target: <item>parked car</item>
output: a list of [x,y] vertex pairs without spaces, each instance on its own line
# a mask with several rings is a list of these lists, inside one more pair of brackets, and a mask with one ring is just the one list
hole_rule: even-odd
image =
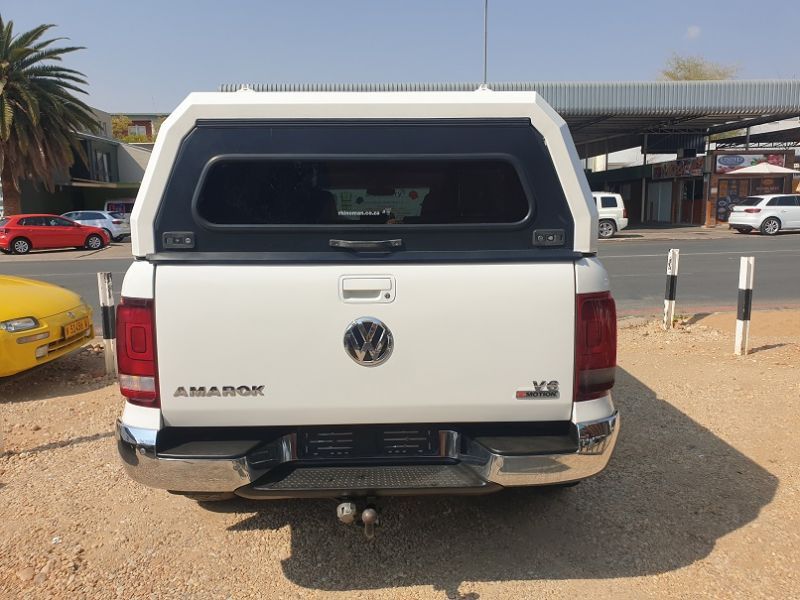
[[121,213],[112,213],[105,211],[86,210],[69,212],[61,216],[81,224],[104,229],[111,239],[116,242],[122,241],[126,237],[130,237],[130,224]]
[[0,275],[0,373],[0,377],[10,376],[61,357],[81,347],[94,337],[92,310],[78,294],[58,286],[44,282],[5,275]]
[[33,250],[74,247],[95,250],[101,249],[110,243],[110,236],[101,228],[86,226],[56,215],[38,214],[25,214],[6,217],[0,220],[0,250],[7,253],[25,254]]
[[119,385],[126,402],[117,426],[118,448],[128,475],[141,483],[207,501],[236,495],[250,499],[324,497],[341,499],[337,513],[342,522],[363,522],[367,534],[377,515],[368,498],[396,494],[487,493],[507,487],[571,485],[604,469],[619,435],[618,414],[611,397],[616,362],[616,315],[607,273],[597,257],[596,215],[590,190],[565,123],[536,93],[478,91],[474,92],[193,94],[173,112],[149,163],[134,213],[131,250],[136,259],[125,275],[117,318]]
[[606,239],[611,238],[616,232],[628,227],[628,222],[627,213],[622,196],[620,194],[605,192],[591,192],[599,213],[598,233],[600,237]]
[[800,195],[794,194],[774,194],[746,197],[732,207],[728,222],[729,226],[741,233],[747,233],[755,229],[766,235],[774,235],[783,230],[800,229]]

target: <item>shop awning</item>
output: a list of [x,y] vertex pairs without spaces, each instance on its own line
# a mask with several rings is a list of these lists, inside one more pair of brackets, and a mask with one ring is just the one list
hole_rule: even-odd
[[[667,152],[674,148],[689,148],[703,145],[706,135],[730,131],[800,115],[800,80],[743,80],[737,81],[577,82],[540,82],[490,83],[487,87],[499,91],[538,91],[569,124],[581,158],[646,145],[649,152]],[[308,84],[246,84],[250,89],[259,92],[303,92],[326,91],[358,92],[468,91],[478,89],[480,82],[466,83],[402,83]],[[223,84],[219,90],[224,92],[240,90],[240,84]]]
[[758,164],[733,170],[726,173],[729,175],[745,175],[768,174],[778,175],[795,174],[800,173],[800,171],[765,162],[763,162]]
[[766,145],[771,147],[780,146],[791,147],[796,146],[800,146],[800,127],[794,127],[778,130],[751,134],[751,136],[743,135],[722,139],[717,142],[717,147],[724,148],[734,146],[743,146],[746,144],[757,147]]

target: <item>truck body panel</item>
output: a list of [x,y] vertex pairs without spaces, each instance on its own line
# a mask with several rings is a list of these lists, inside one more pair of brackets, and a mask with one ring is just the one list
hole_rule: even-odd
[[[571,418],[573,377],[574,267],[571,263],[539,263],[535,264],[318,266],[162,265],[156,269],[156,324],[162,411],[166,424],[180,426],[284,425],[501,421],[563,421]],[[342,346],[346,328],[355,318],[375,317],[387,325],[395,338],[392,355],[381,365],[370,369],[354,362]],[[344,281],[361,281],[370,293],[390,281],[391,302],[342,297]],[[517,390],[531,390],[542,382],[558,382],[558,397],[516,398]],[[221,396],[223,387],[263,386],[263,396]]]

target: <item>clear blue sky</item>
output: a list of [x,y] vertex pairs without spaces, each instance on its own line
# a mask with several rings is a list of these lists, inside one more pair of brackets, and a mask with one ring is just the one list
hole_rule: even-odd
[[[41,23],[57,23],[54,33],[88,48],[71,56],[68,65],[84,72],[90,80],[90,104],[111,112],[171,111],[189,91],[214,90],[223,82],[332,82],[479,81],[482,76],[483,0],[158,0],[73,0],[3,0],[0,11],[4,20],[13,20],[18,32]],[[654,80],[671,52],[700,55],[719,62],[740,64],[742,78],[800,78],[798,35],[800,9],[793,0],[727,0],[723,2],[578,1],[490,0],[489,41],[489,81],[564,80]]]

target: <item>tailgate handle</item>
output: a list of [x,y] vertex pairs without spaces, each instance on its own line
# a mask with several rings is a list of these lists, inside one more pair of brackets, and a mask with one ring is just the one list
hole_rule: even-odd
[[340,297],[346,302],[375,302],[386,303],[391,302],[394,298],[394,278],[389,276],[360,277],[356,276],[343,276],[340,280]]
[[338,248],[356,251],[369,251],[378,252],[382,251],[387,252],[403,247],[403,243],[402,239],[372,240],[355,240],[329,239],[329,246],[333,248]]

